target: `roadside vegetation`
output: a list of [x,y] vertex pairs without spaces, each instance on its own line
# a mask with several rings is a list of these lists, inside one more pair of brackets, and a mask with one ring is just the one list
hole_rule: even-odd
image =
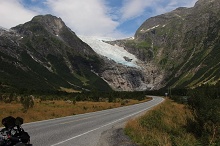
[[124,106],[135,104],[147,101],[152,99],[146,97],[142,92],[137,92],[136,94],[127,92],[114,92],[110,93],[100,92],[86,92],[82,93],[74,93],[70,94],[66,93],[62,93],[51,95],[32,95],[5,93],[0,93],[0,120],[7,116],[12,116],[16,117],[18,116],[22,117],[25,121],[25,123],[30,122],[49,119],[61,117],[74,115],[97,111],[114,108]]
[[125,133],[136,143],[141,146],[202,146],[220,146],[220,87],[218,83],[217,85],[213,86],[208,86],[208,85],[188,90],[174,90],[172,94],[169,99],[167,98],[165,102],[148,112],[143,116],[137,119],[132,120],[128,122],[125,129]]
[[190,133],[187,132],[186,128],[187,124],[187,120],[189,119],[193,120],[193,116],[189,109],[187,109],[185,105],[179,104],[176,103],[169,99],[166,99],[166,101],[152,110],[148,112],[143,116],[137,119],[129,121],[126,126],[125,131],[125,133],[131,137],[133,141],[142,146],[191,146],[196,145],[197,141],[194,135]]

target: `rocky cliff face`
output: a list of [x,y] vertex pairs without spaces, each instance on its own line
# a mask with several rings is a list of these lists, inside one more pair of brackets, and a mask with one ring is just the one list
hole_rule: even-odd
[[104,70],[101,74],[101,75],[105,80],[114,90],[121,91],[137,91],[150,90],[161,87],[160,86],[160,82],[162,81],[163,77],[161,72],[157,70],[157,68],[153,65],[149,64],[148,66],[141,64],[141,62],[138,63],[139,67],[140,68],[126,67],[126,66],[114,63],[112,62],[111,64],[108,60],[108,64],[106,61],[106,64],[104,68]]

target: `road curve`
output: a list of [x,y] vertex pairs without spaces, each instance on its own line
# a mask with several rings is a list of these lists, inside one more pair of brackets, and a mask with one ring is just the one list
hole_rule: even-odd
[[71,116],[60,118],[55,119],[29,123],[23,125],[23,128],[30,134],[31,138],[31,143],[35,146],[97,146],[99,140],[101,136],[101,133],[109,129],[113,126],[123,123],[127,121],[131,118],[150,109],[155,106],[161,103],[164,99],[160,97],[152,96],[153,100],[144,103],[112,109],[96,112],[85,114]]

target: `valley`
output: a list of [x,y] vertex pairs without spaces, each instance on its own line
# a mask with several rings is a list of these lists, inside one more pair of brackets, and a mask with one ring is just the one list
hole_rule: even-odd
[[[25,124],[34,139],[35,145],[42,145],[46,143],[50,145],[72,145],[71,141],[83,146],[83,140],[91,138],[96,139],[93,145],[103,144],[113,137],[106,137],[109,129],[120,131],[116,127],[128,120],[132,116],[143,112],[164,101],[162,97],[166,96],[164,103],[153,109],[143,117],[130,121],[123,132],[130,136],[133,142],[145,145],[205,145],[216,146],[220,145],[220,111],[220,27],[220,0],[198,0],[193,7],[180,7],[168,12],[150,17],[140,24],[134,35],[127,38],[116,39],[105,37],[80,35],[69,27],[73,22],[65,23],[62,18],[51,14],[36,15],[27,22],[14,26],[9,29],[0,26],[0,104],[1,118],[11,115],[23,117],[29,124]],[[51,122],[55,125],[65,125],[64,129],[58,127],[50,129],[50,125],[44,124],[48,131],[32,127],[45,122]],[[98,122],[108,121],[112,114],[117,117],[109,122],[104,122],[102,126],[97,126]],[[92,117],[93,121],[89,121],[87,115],[99,114],[104,112],[104,118],[100,115]],[[110,111],[118,111],[128,108],[128,111],[124,110],[125,116]],[[113,17],[115,28],[120,17]],[[146,95],[154,95],[152,100],[146,98]],[[74,135],[68,125],[78,133]],[[66,136],[59,139],[59,132]],[[45,132],[46,137],[39,135]],[[98,141],[99,137],[105,141]],[[84,30],[89,32],[89,27]],[[87,126],[92,122],[92,127]],[[85,141],[87,146],[90,141]]]

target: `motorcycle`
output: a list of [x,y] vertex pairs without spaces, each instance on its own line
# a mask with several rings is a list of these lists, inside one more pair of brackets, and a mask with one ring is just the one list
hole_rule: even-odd
[[24,131],[24,130],[21,126],[23,123],[23,119],[19,117],[15,118],[11,116],[2,119],[2,124],[6,127],[1,130],[0,131],[0,146],[32,146],[32,144],[30,144],[30,137],[28,133]]

